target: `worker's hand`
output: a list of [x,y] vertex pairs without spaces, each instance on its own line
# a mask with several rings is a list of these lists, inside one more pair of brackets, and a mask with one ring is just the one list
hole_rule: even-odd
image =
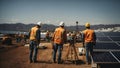
[[52,40],[51,43],[52,49],[54,49],[54,42]]
[[54,41],[54,38],[52,36],[51,41]]

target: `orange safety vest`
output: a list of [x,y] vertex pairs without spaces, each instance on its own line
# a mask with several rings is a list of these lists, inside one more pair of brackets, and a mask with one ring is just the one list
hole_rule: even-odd
[[36,32],[38,29],[36,26],[31,28],[30,36],[30,40],[35,40],[36,42]]
[[60,27],[58,28],[56,28],[53,36],[54,40],[54,43],[60,44],[64,44],[63,43],[65,39],[64,40],[64,35],[65,29]]
[[94,30],[90,29],[87,29],[83,31],[84,35],[84,41],[87,42],[94,42],[95,41],[94,38]]

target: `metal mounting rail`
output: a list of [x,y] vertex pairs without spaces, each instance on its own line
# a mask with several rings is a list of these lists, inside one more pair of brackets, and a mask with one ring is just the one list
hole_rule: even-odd
[[120,63],[120,60],[116,57],[114,55],[111,51],[109,51],[112,56]]

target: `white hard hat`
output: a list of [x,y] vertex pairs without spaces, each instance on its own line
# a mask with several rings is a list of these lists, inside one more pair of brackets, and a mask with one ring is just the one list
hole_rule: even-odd
[[64,26],[65,25],[63,21],[61,21],[59,25],[60,26]]
[[42,24],[41,20],[40,22],[37,23],[37,25],[41,26]]

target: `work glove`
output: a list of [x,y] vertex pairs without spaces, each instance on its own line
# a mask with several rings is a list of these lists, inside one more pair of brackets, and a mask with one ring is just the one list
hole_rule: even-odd
[[52,49],[54,49],[54,43],[55,42],[51,41]]

